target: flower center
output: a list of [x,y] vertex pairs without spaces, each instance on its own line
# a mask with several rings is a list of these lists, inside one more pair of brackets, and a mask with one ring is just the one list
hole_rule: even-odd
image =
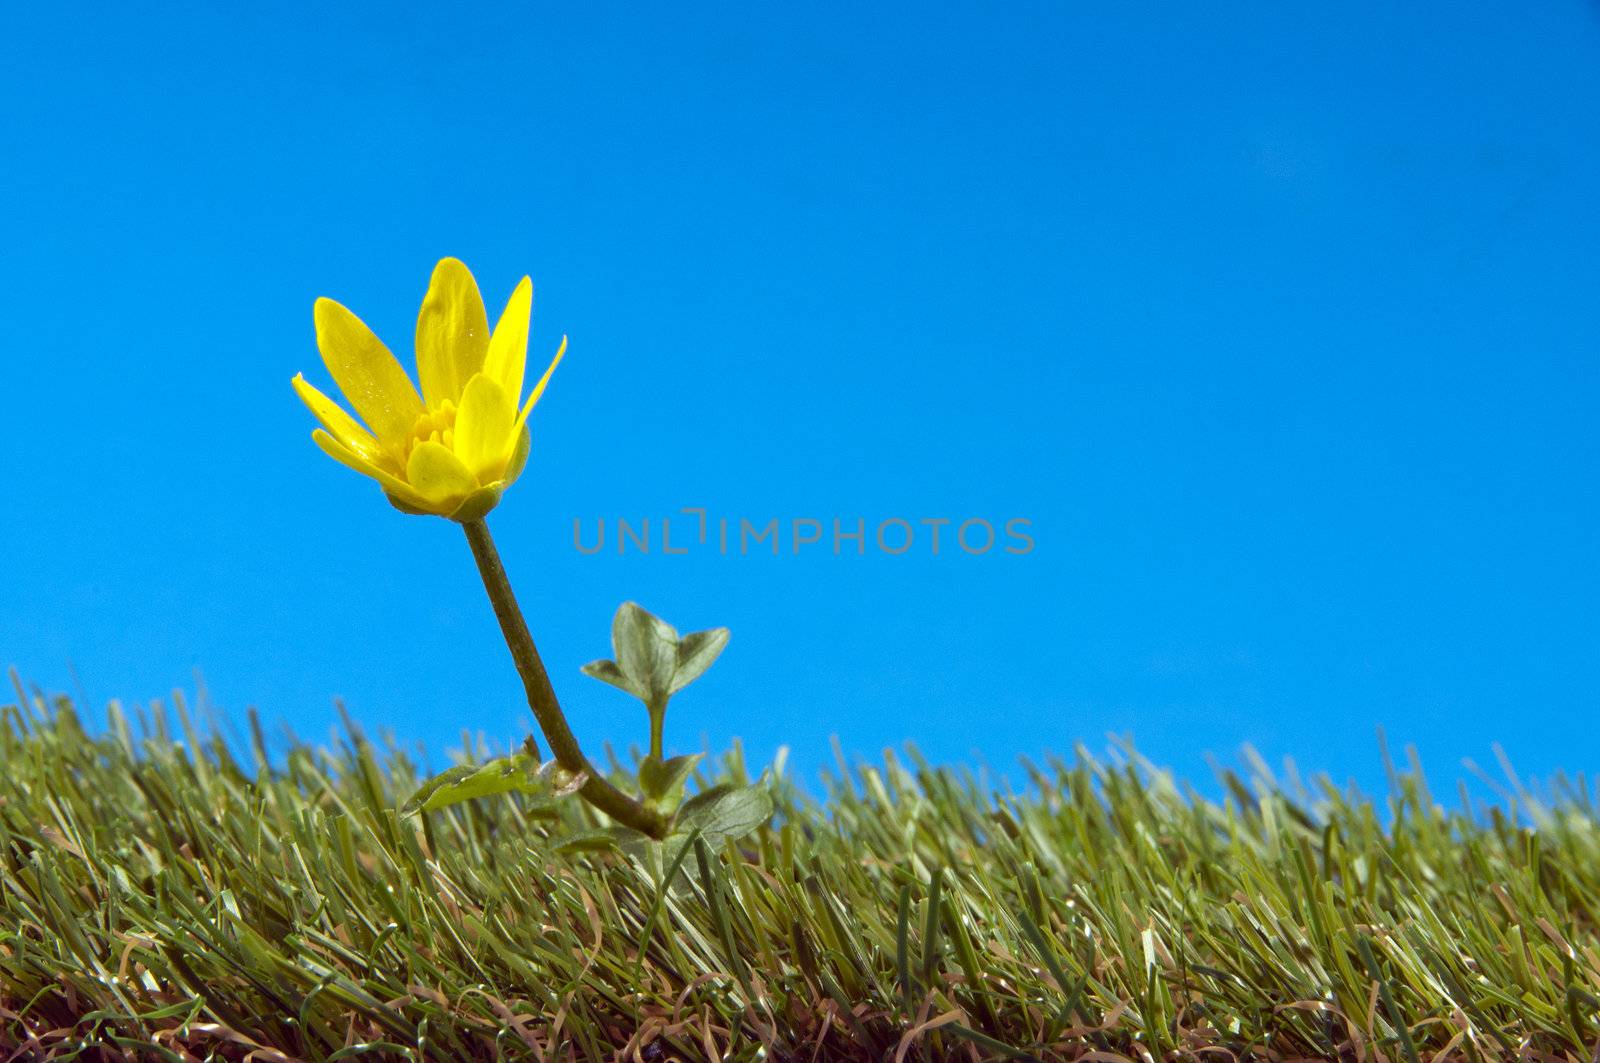
[[428,409],[420,415],[414,425],[412,436],[407,447],[407,455],[421,443],[429,441],[441,443],[447,448],[453,450],[454,436],[457,409],[453,401],[447,399],[436,409]]

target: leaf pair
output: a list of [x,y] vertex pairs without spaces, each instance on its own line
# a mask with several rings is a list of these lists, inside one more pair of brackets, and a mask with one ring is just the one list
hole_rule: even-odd
[[660,705],[703,674],[717,658],[728,643],[730,632],[724,627],[703,630],[680,637],[676,629],[633,602],[624,602],[615,615],[612,626],[612,642],[615,660],[598,660],[583,666],[584,673],[632,694],[650,706]]
[[648,756],[641,762],[639,770],[639,781],[642,794],[649,800],[673,805],[692,771],[703,758],[703,754],[689,754],[663,760],[655,755]]

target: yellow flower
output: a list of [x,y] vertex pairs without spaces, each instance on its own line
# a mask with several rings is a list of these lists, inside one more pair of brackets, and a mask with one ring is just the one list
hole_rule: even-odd
[[417,321],[416,350],[421,396],[396,358],[364,323],[341,304],[326,298],[316,300],[314,314],[318,346],[329,372],[365,426],[297,374],[294,388],[323,426],[312,433],[314,441],[335,460],[379,482],[393,506],[409,513],[445,516],[464,523],[480,519],[491,510],[525,465],[531,443],[526,421],[567,349],[565,337],[548,369],[518,409],[526,362],[532,283],[522,278],[491,334],[478,286],[464,263],[445,257],[436,266]]

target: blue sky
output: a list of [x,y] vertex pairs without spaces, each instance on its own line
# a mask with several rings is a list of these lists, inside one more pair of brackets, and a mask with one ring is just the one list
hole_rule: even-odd
[[[726,623],[735,634],[724,660],[674,705],[668,740],[681,751],[743,738],[757,760],[786,743],[803,773],[827,763],[830,734],[859,755],[915,738],[932,757],[993,762],[1130,732],[1147,754],[1194,777],[1245,742],[1338,777],[1379,782],[1376,726],[1446,777],[1498,740],[1527,775],[1594,768],[1599,655],[1595,405],[1600,396],[1600,8],[1592,3],[1344,5],[725,5],[658,8],[396,5],[239,11],[210,4],[66,15],[37,4],[10,12],[0,71],[8,162],[0,171],[0,367],[8,384],[0,658],[46,688],[142,702],[203,674],[215,704],[325,736],[339,695],[358,718],[440,753],[468,729],[512,740],[529,720],[458,527],[392,512],[374,488],[321,456],[288,380],[298,370],[327,383],[312,340],[311,300],[329,294],[355,309],[408,360],[416,310],[435,259],[453,253],[476,271],[494,313],[524,272],[536,283],[534,361],[568,333],[572,348],[536,415],[533,461],[490,522],[577,731],[592,746],[643,738],[643,711],[577,669],[608,652],[609,615],[631,597],[686,629]],[[828,544],[772,556],[580,554],[572,521],[666,519],[685,506],[752,521],[1029,520],[1032,551],[833,554]]]

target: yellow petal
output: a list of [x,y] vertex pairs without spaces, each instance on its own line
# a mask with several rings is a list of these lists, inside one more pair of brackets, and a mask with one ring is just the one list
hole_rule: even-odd
[[321,297],[315,302],[314,315],[318,345],[326,365],[344,395],[380,442],[391,448],[398,447],[409,437],[422,410],[420,399],[404,370],[384,345],[360,319],[341,304]]
[[521,474],[527,462],[531,447],[531,437],[528,429],[525,425],[516,435],[511,452],[501,476],[507,486],[516,481]]
[[420,510],[432,512],[427,500],[398,478],[358,456],[323,429],[315,429],[312,435],[314,441],[331,457],[355,471],[376,480],[393,499],[397,498]]
[[557,352],[549,366],[530,394],[517,419],[514,426],[514,430],[520,430],[526,422],[532,410],[542,395],[554,371],[563,358],[567,348],[567,337],[564,336]]
[[454,452],[481,483],[486,483],[498,477],[503,469],[514,439],[512,428],[516,415],[515,403],[487,373],[478,373],[469,380],[464,389],[454,428]]
[[375,464],[380,462],[382,453],[378,443],[361,425],[342,408],[309,383],[300,373],[291,380],[295,391],[328,432],[342,445],[359,457]]
[[446,257],[437,264],[419,314],[416,332],[417,361],[423,396],[430,408],[438,408],[445,400],[459,401],[465,382],[482,368],[488,347],[490,336],[484,305],[477,284],[466,266],[457,259]]
[[532,278],[524,277],[513,292],[491,336],[482,371],[498,383],[514,406],[521,393],[525,369],[532,294]]
[[451,513],[470,494],[479,486],[473,475],[455,454],[440,442],[424,441],[413,450],[408,462],[406,479],[412,490],[426,499],[428,510],[444,515]]

